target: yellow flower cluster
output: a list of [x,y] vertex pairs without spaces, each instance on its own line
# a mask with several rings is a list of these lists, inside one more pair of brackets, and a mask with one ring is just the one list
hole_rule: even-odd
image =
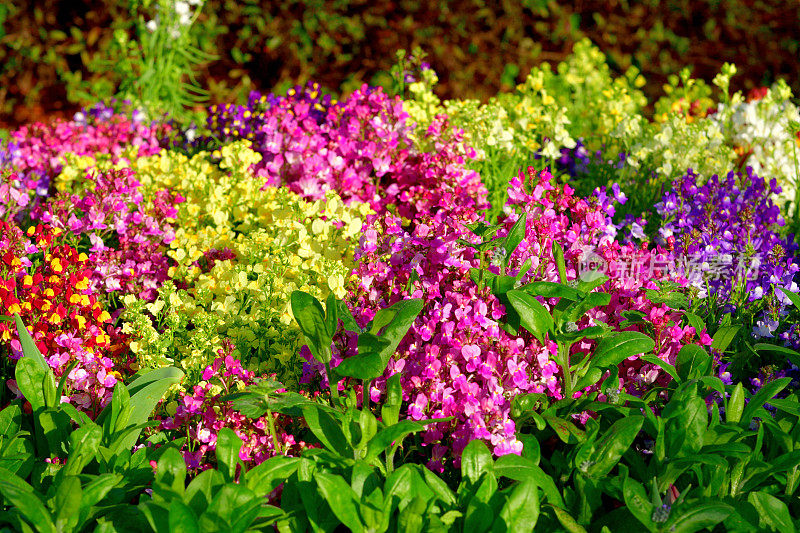
[[514,93],[497,95],[484,104],[474,100],[453,100],[441,102],[432,91],[437,78],[426,71],[424,80],[411,84],[409,89],[412,97],[404,102],[404,108],[421,127],[426,127],[437,113],[448,113],[454,125],[464,129],[467,141],[479,151],[488,147],[492,152],[501,151],[506,156],[522,155],[541,149],[546,157],[558,157],[560,147],[574,147],[577,138],[590,136],[598,144],[589,148],[599,148],[604,138],[617,127],[623,117],[638,113],[647,102],[643,94],[639,89],[646,82],[637,70],[632,68],[622,77],[613,77],[601,51],[587,39],[576,44],[570,57],[553,69],[548,63],[532,70],[525,82],[519,85]]
[[[341,299],[346,293],[353,267],[352,253],[370,209],[365,203],[346,206],[335,193],[328,193],[324,201],[308,202],[285,188],[263,187],[264,180],[253,173],[250,166],[262,157],[248,147],[249,141],[239,141],[211,154],[204,151],[190,158],[180,153],[165,151],[158,155],[136,160],[130,164],[142,185],[144,196],[164,187],[181,194],[186,200],[178,206],[176,237],[167,253],[175,262],[169,273],[176,283],[164,284],[155,303],[126,298],[125,331],[133,336],[132,348],[140,366],[149,367],[178,364],[187,372],[189,385],[197,382],[204,367],[212,362],[224,339],[230,339],[236,347],[236,356],[252,371],[277,373],[286,384],[296,382],[303,367],[299,355],[301,335],[290,315],[288,303],[292,290],[304,290],[323,300],[331,292]],[[234,258],[214,261],[205,254],[211,250],[226,251]]]

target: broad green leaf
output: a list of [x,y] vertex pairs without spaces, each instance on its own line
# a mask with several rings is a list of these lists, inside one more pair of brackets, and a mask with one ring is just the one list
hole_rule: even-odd
[[326,300],[325,315],[325,324],[328,337],[332,339],[335,335],[338,329],[339,315],[339,307],[335,296],[332,292]]
[[563,500],[552,478],[548,475],[537,465],[530,460],[513,454],[500,456],[496,461],[493,469],[496,475],[519,481],[523,481],[530,479],[536,483],[542,489],[547,501],[556,505],[563,506]]
[[736,326],[725,326],[720,328],[715,334],[712,340],[711,348],[719,351],[720,352],[724,352],[733,340],[742,326],[734,325]]
[[652,514],[654,507],[647,495],[645,489],[640,483],[629,477],[626,477],[623,483],[623,496],[627,508],[637,520],[650,531],[655,531],[655,526],[651,519]]
[[569,305],[565,310],[561,320],[568,322],[576,322],[580,320],[587,311],[596,307],[608,305],[611,299],[611,294],[600,292],[590,292],[582,299]]
[[535,281],[521,287],[520,290],[534,296],[540,296],[548,298],[557,297],[572,301],[578,301],[581,297],[580,292],[576,289],[560,283],[544,281]]
[[343,324],[344,329],[351,332],[356,333],[361,333],[361,329],[356,322],[350,310],[345,302],[337,299],[338,312],[339,316]]
[[655,345],[654,341],[649,337],[642,333],[630,331],[625,331],[613,334],[603,338],[599,341],[592,357],[592,365],[602,368],[606,368],[619,365],[623,360],[638,354],[645,354],[651,352]]
[[18,313],[14,313],[17,331],[24,356],[30,358],[44,371],[53,372],[33,340]]
[[679,375],[683,381],[705,375],[710,367],[712,361],[710,357],[703,347],[694,344],[690,344],[682,347],[676,358],[676,367]]
[[675,367],[671,364],[667,362],[662,360],[656,356],[652,354],[646,354],[640,357],[641,360],[655,365],[659,367],[666,372],[675,380],[680,383],[682,381]]
[[552,315],[536,298],[525,292],[517,290],[512,290],[507,293],[508,300],[519,315],[521,325],[542,343],[544,342],[544,338],[548,331],[552,330],[554,323]]
[[644,418],[640,416],[630,416],[616,421],[595,443],[595,450],[590,459],[591,465],[588,469],[586,474],[597,479],[606,476],[619,461],[623,454],[630,449],[644,422]]
[[445,505],[452,506],[456,505],[456,496],[450,489],[445,481],[427,468],[423,468],[422,473],[425,481],[430,488],[434,493]]
[[572,516],[569,512],[560,507],[549,504],[547,505],[553,510],[556,517],[564,529],[571,533],[587,533],[586,529],[579,524]]
[[196,513],[181,500],[175,499],[169,503],[169,516],[168,521],[170,533],[199,533],[200,530]]
[[347,457],[352,458],[352,451],[342,430],[339,422],[334,418],[333,414],[322,408],[316,404],[309,404],[302,407],[303,416],[309,428],[325,447],[343,457]]
[[481,440],[475,439],[468,443],[462,453],[461,462],[461,471],[462,477],[467,479],[473,484],[477,483],[481,476],[492,471],[493,465],[492,455],[485,443]]
[[307,293],[300,291],[293,291],[290,298],[292,313],[305,337],[306,342],[314,358],[321,363],[326,364],[331,360],[331,346],[332,339],[328,332],[323,308],[319,301]]
[[[380,352],[384,368],[390,359],[395,353],[398,346],[421,311],[424,303],[421,298],[402,300],[385,309],[378,311],[373,321],[373,325],[369,332],[377,335],[383,339],[388,340],[389,344],[382,348]],[[387,323],[379,328],[376,328],[377,320],[381,313],[385,313],[391,317]]]
[[792,533],[796,531],[787,504],[770,494],[762,491],[748,493],[747,500],[757,509],[762,520],[774,529],[783,533]]
[[81,504],[82,494],[81,484],[78,476],[70,475],[64,475],[57,487],[51,506],[55,514],[55,525],[57,530],[62,531],[69,531],[74,529],[78,522]]
[[258,496],[265,496],[274,490],[288,479],[297,469],[299,465],[299,458],[282,456],[279,455],[268,459],[264,462],[248,471],[246,475],[246,486]]
[[401,442],[408,435],[426,429],[423,424],[409,420],[404,420],[378,431],[376,435],[368,442],[365,460],[370,461],[374,460],[379,454],[385,452],[394,442]]
[[358,509],[358,501],[356,495],[348,484],[339,476],[323,473],[316,473],[315,479],[320,492],[338,519],[347,527],[352,531],[357,532],[365,531]]
[[368,332],[363,332],[358,337],[358,354],[345,359],[334,369],[337,374],[363,380],[371,380],[376,378],[383,374],[391,354],[386,359],[386,361],[383,360],[382,351],[390,344],[390,340],[379,337]]
[[783,287],[778,287],[779,290],[785,294],[797,309],[800,309],[800,294],[795,293],[786,289]]
[[70,442],[69,459],[63,469],[65,475],[77,475],[81,474],[84,468],[92,462],[96,458],[99,446],[102,439],[102,429],[96,424],[92,423],[80,427],[71,434],[69,438]]
[[[168,389],[182,380],[184,373],[176,367],[163,367],[142,373],[128,385],[131,409],[128,421],[128,427],[142,424],[148,421],[153,411]],[[129,450],[135,445],[141,430],[129,433],[115,441],[110,447],[117,453],[123,450]],[[108,405],[101,415],[110,409]]]
[[687,509],[681,507],[680,512],[674,512],[671,518],[664,525],[664,529],[673,533],[694,533],[702,530],[706,528],[712,527],[726,519],[733,511],[732,506],[719,502],[700,502]]
[[[177,449],[170,447],[162,454],[157,463],[155,477],[155,481],[163,486],[172,490],[179,495],[183,495],[185,490],[186,464],[181,454]],[[158,492],[154,491],[154,497]]]
[[585,439],[585,432],[576,427],[572,422],[550,415],[543,415],[543,417],[547,423],[551,426],[561,440],[568,444],[574,444],[581,442]]
[[526,221],[527,217],[526,213],[522,213],[512,227],[503,241],[503,248],[506,252],[504,260],[506,266],[508,266],[511,256],[524,238],[526,233]]
[[512,491],[508,496],[505,503],[498,516],[497,521],[503,521],[507,532],[533,532],[539,515],[539,501],[538,488],[536,484],[531,478],[516,484]]
[[745,402],[745,396],[743,387],[741,381],[735,387],[728,400],[726,411],[726,418],[728,422],[736,424],[741,420]]
[[7,470],[0,468],[0,494],[30,522],[39,531],[53,533],[57,531],[49,513],[32,487],[19,477]]
[[210,469],[199,473],[189,484],[186,489],[183,500],[194,512],[198,516],[202,514],[208,507],[218,489],[225,484],[225,480],[222,474],[216,469]]
[[44,391],[44,385],[48,371],[42,369],[40,365],[32,358],[28,357],[22,357],[17,363],[15,369],[15,376],[18,387],[25,398],[30,403],[33,410],[37,411],[46,407],[46,397]]
[[217,437],[216,449],[215,451],[217,462],[217,468],[221,471],[227,482],[231,482],[235,479],[236,469],[239,462],[239,453],[243,443],[240,437],[231,429],[226,427],[221,429]]

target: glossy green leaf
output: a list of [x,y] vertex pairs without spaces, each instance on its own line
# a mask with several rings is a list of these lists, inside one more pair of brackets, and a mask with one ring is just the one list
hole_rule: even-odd
[[174,499],[169,504],[168,517],[169,533],[199,533],[200,530],[196,513],[187,505],[182,500]]
[[757,509],[762,520],[777,531],[784,533],[793,533],[796,531],[787,504],[770,494],[762,491],[748,493],[747,500]]
[[495,462],[494,469],[495,475],[504,477],[518,481],[532,480],[541,488],[547,501],[556,505],[563,506],[563,500],[552,478],[547,474],[537,465],[532,461],[523,457],[512,454],[500,456]]
[[462,453],[461,462],[461,469],[462,477],[467,479],[473,484],[477,483],[482,474],[491,472],[493,467],[492,455],[485,443],[481,440],[475,439],[468,443]]
[[502,522],[505,527],[505,531],[512,532],[533,532],[539,516],[539,496],[537,484],[531,479],[529,479],[516,484],[511,492],[508,496],[505,503],[500,512],[496,522]]
[[32,487],[19,477],[7,470],[0,468],[0,494],[15,508],[33,525],[35,526],[37,531],[52,533],[57,531],[49,513],[37,495]]
[[552,330],[554,323],[553,318],[549,311],[534,297],[522,291],[516,290],[512,290],[507,293],[509,301],[520,317],[520,324],[535,337],[541,342],[544,342],[544,338],[548,331]]
[[588,467],[587,476],[598,478],[606,476],[619,461],[623,454],[630,449],[644,422],[644,418],[640,416],[629,416],[616,421],[600,438],[595,441],[595,450],[590,459],[591,466]]
[[654,341],[649,337],[643,333],[628,331],[613,334],[603,338],[599,341],[592,357],[592,365],[601,368],[607,368],[612,366],[616,366],[624,360],[638,354],[645,354],[651,352],[655,345]]
[[321,363],[325,364],[331,361],[331,337],[328,332],[324,311],[319,301],[307,293],[300,291],[293,291],[290,297],[291,309],[294,317],[305,337],[306,343],[314,358]]
[[217,436],[216,448],[215,452],[218,468],[228,482],[234,481],[236,472],[236,468],[239,462],[239,453],[243,443],[241,439],[232,429],[225,427],[220,430]]
[[712,341],[711,348],[719,351],[720,352],[724,352],[736,336],[741,327],[737,325],[735,326],[725,326],[720,328],[713,337]]
[[699,377],[705,375],[708,371],[712,362],[711,358],[703,347],[693,344],[689,344],[682,347],[676,358],[676,367],[679,375],[683,381]]
[[320,492],[338,519],[347,527],[352,531],[357,532],[366,531],[358,510],[358,501],[356,495],[348,484],[339,476],[323,473],[318,473],[314,476]]
[[308,404],[302,407],[302,413],[309,428],[325,447],[343,457],[352,457],[352,451],[342,430],[340,425],[331,413],[316,404]]
[[578,301],[581,297],[580,292],[576,289],[560,283],[544,281],[535,281],[523,286],[519,290],[523,291],[531,295],[549,298],[557,297],[572,301]]
[[742,383],[741,382],[736,385],[728,400],[726,411],[726,418],[728,422],[736,424],[741,420],[745,403],[745,396]]
[[733,508],[729,505],[719,502],[700,502],[688,508],[681,508],[679,512],[674,513],[669,521],[664,525],[664,529],[673,533],[695,533],[706,528],[712,527],[723,521],[733,512]]

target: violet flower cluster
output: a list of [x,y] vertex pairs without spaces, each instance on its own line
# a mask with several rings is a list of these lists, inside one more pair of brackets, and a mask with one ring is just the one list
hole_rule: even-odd
[[691,283],[700,290],[700,297],[710,296],[722,302],[731,301],[736,305],[753,306],[759,302],[767,305],[753,332],[756,337],[772,337],[789,301],[777,286],[797,293],[798,285],[793,279],[800,268],[794,255],[797,249],[792,236],[782,237],[778,229],[785,224],[779,207],[771,200],[781,191],[774,179],[769,181],[756,175],[749,166],[745,174],[732,172],[723,178],[715,175],[704,184],[700,183],[696,174],[690,169],[685,176],[675,181],[672,188],[655,207],[664,222],[659,231],[661,238],[675,249],[676,259],[683,259]]

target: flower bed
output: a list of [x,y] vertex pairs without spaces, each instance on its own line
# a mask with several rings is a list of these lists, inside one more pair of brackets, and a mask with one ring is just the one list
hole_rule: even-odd
[[[0,418],[0,492],[11,526],[83,528],[96,521],[162,529],[165,524],[291,530],[477,529],[577,531],[629,521],[652,531],[769,528],[787,530],[797,522],[798,329],[797,260],[798,113],[784,82],[745,98],[727,91],[734,68],[727,65],[712,89],[685,76],[647,119],[639,74],[614,79],[598,51],[585,42],[559,67],[537,69],[514,91],[487,102],[441,101],[432,94],[436,73],[421,62],[405,98],[366,86],[336,101],[312,84],[277,95],[252,94],[246,105],[211,105],[204,128],[162,124],[97,106],[69,120],[20,128],[0,148],[0,299],[8,320],[0,322],[3,382]],[[79,494],[76,505],[87,512],[73,519],[58,513],[69,493]],[[43,496],[21,505],[25,491]]]

